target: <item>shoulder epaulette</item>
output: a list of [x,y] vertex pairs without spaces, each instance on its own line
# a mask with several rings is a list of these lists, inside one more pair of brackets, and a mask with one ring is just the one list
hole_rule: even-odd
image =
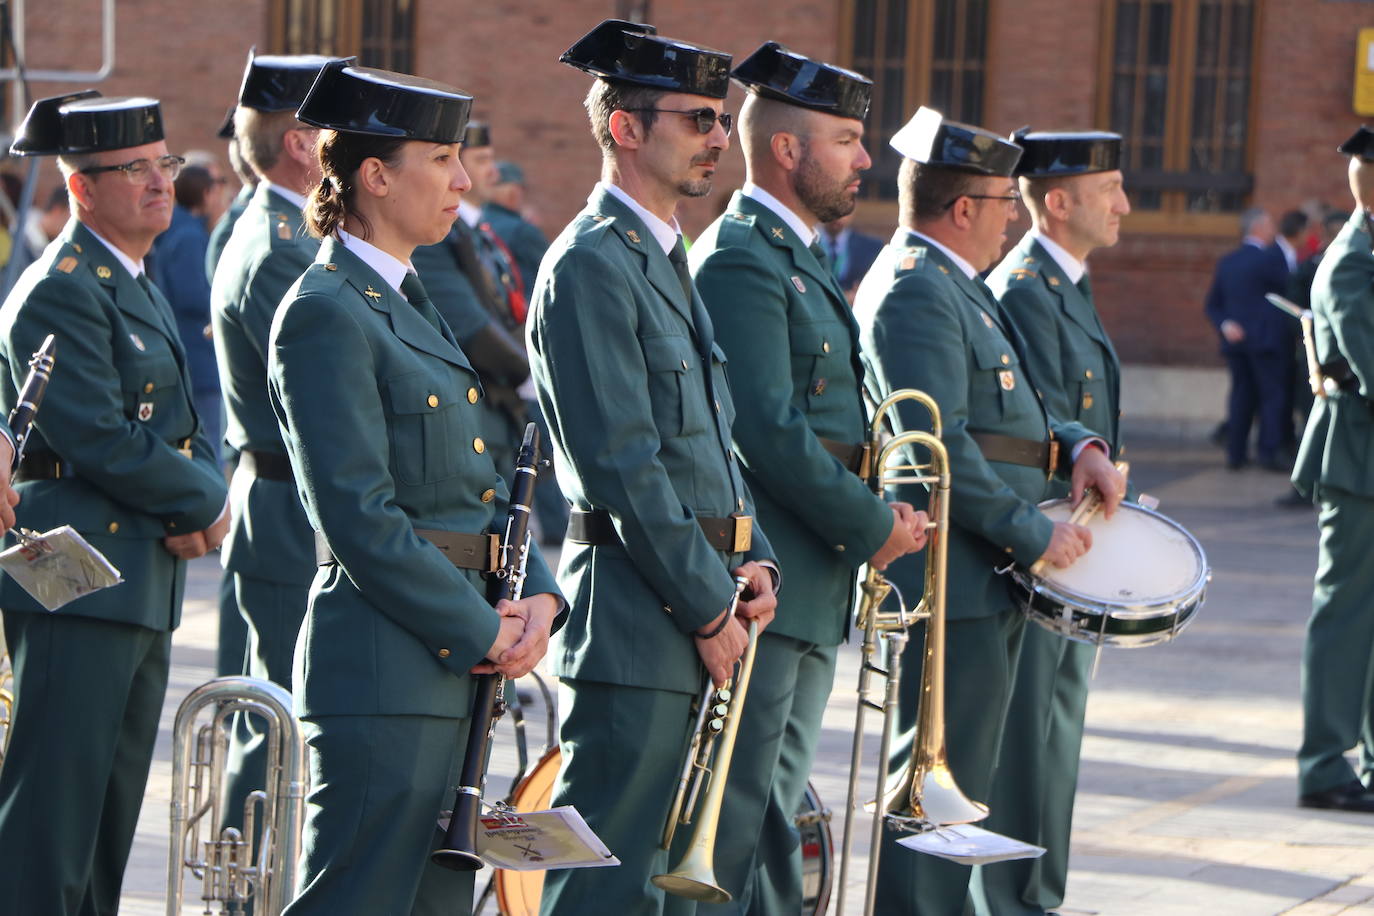
[[895,252],[896,268],[895,274],[899,276],[903,274],[922,269],[926,260],[926,248],[919,246],[909,246]]
[[728,212],[719,223],[717,237],[720,244],[742,246],[746,244],[756,225],[756,219],[755,215],[733,212]]
[[[1009,270],[1009,282],[1014,282],[1033,279],[1038,276],[1038,272],[1028,267],[1017,267]],[[1026,260],[1035,263],[1031,258]]]

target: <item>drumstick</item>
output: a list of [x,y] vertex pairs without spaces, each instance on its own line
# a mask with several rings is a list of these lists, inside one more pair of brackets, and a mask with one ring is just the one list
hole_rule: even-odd
[[[1068,520],[1068,524],[1079,525],[1087,525],[1101,508],[1103,501],[1101,495],[1096,488],[1090,486],[1085,491],[1079,503],[1073,510]],[[1048,562],[1043,556],[1031,566],[1029,571],[1032,576],[1042,577]],[[1114,464],[1124,479],[1129,475],[1129,462],[1119,461]]]

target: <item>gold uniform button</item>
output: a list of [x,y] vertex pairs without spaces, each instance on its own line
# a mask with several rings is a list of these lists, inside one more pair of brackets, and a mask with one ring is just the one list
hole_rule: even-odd
[[152,393],[154,390],[154,384],[151,382],[146,382],[143,388],[144,393]]
[[439,400],[436,395],[430,394],[427,399],[428,406],[432,408],[436,408],[439,404]]
[[110,522],[107,527],[108,532],[111,534],[115,534],[119,529],[119,524],[116,522]]
[[338,269],[336,264],[331,263],[327,263],[324,268],[328,271],[335,271]]
[[824,341],[822,347],[823,353],[829,353],[831,349],[831,345],[828,341]]
[[495,490],[490,488],[482,492],[480,498],[483,503],[491,502],[495,495]]
[[844,552],[846,548],[844,544],[838,544],[834,545],[834,549],[838,552]]
[[1085,370],[1085,376],[1088,380],[1093,378],[1093,373],[1091,369],[1087,369],[1089,370]]
[[470,387],[467,391],[466,397],[470,404],[475,404],[479,397],[478,390],[474,387]]
[[1003,365],[1009,365],[1010,361],[1010,358],[1008,354],[1001,354],[1001,361]]
[[451,653],[447,648],[440,648],[437,653],[440,658],[448,658]]
[[473,448],[476,453],[481,454],[485,452],[485,443],[481,437],[476,437],[473,441]]

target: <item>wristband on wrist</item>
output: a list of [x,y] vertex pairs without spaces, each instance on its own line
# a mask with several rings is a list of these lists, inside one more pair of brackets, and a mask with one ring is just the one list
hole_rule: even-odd
[[733,613],[727,612],[719,624],[707,633],[695,633],[694,637],[698,639],[707,640],[715,638],[722,633],[729,623],[734,617]]

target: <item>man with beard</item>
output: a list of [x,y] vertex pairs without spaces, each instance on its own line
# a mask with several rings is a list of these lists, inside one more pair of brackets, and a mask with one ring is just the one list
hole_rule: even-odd
[[[1024,361],[1050,414],[1101,432],[1114,454],[1119,452],[1120,362],[1095,310],[1085,261],[1091,251],[1117,243],[1121,218],[1130,211],[1119,168],[1121,139],[1117,134],[1094,132],[1019,132],[1012,138],[1025,150],[1016,171],[1034,226],[993,271],[988,282],[1010,322],[1026,342]],[[1029,626],[1024,637],[991,797],[991,813],[985,827],[1047,848],[1045,856],[983,866],[973,884],[987,914],[1042,914],[1062,904],[1065,891],[1073,807],[1094,646],[1065,639],[1039,626]],[[1067,482],[1055,480],[1050,496],[1068,496]]]
[[[861,285],[855,307],[874,387],[882,394],[906,387],[926,391],[940,407],[953,476],[949,504],[947,582],[948,602],[945,653],[945,737],[954,790],[978,802],[988,800],[1025,621],[1023,613],[997,569],[1013,561],[1028,567],[1040,559],[1065,568],[1092,546],[1087,528],[1049,519],[1036,505],[1050,494],[1054,475],[1072,470],[1071,493],[1076,502],[1088,484],[1102,492],[1109,517],[1125,492],[1121,476],[1111,465],[1104,441],[1081,425],[1056,419],[1047,410],[1026,367],[1024,344],[979,274],[997,262],[1019,199],[1012,174],[1022,153],[1018,145],[980,128],[945,120],[938,112],[923,107],[890,141],[904,157],[898,177],[900,227]],[[897,832],[886,832],[877,883],[877,913],[943,916],[971,911],[970,867],[896,846]],[[916,632],[903,659],[897,725],[902,736],[893,760],[907,761],[922,695],[923,638]],[[920,564],[905,559],[894,564],[890,577],[907,597],[921,594]],[[932,429],[925,409],[900,409],[903,429]],[[977,807],[943,797],[940,809],[962,808],[961,820],[976,817]],[[897,488],[899,494],[921,488],[909,485]]]
[[166,151],[159,102],[146,98],[105,98],[90,90],[36,101],[11,147],[12,155],[55,155],[72,203],[73,220],[24,273],[0,309],[0,360],[4,366],[0,415],[13,408],[31,356],[48,334],[55,335],[58,360],[17,474],[22,501],[17,524],[41,531],[69,523],[123,574],[124,584],[82,596],[52,613],[8,576],[0,580],[0,606],[15,673],[16,698],[8,751],[0,775],[0,860],[11,864],[0,887],[0,912],[8,914],[112,914],[118,910],[121,884],[143,798],[168,678],[172,632],[179,622],[187,562],[220,545],[228,526],[225,481],[195,415],[186,360],[170,306],[144,273],[143,258],[170,221],[173,183],[183,161]]
[[[561,770],[552,792],[552,805],[574,804],[622,863],[619,868],[554,870],[545,879],[542,912],[566,916],[656,916],[667,911],[692,912],[694,904],[663,894],[649,879],[672,868],[687,845],[689,831],[679,830],[672,851],[658,845],[693,724],[693,701],[706,674],[720,686],[747,645],[746,619],[765,627],[773,615],[777,577],[769,544],[752,522],[753,502],[730,446],[734,408],[712,323],[692,283],[674,211],[680,199],[708,194],[719,153],[727,147],[730,117],[721,111],[729,83],[729,55],[658,36],[650,26],[608,19],[573,45],[560,60],[597,77],[584,103],[603,157],[602,178],[581,214],[559,236],[544,259],[528,324],[529,353],[540,405],[549,421],[564,492],[574,506],[559,579],[574,610],[550,653],[559,688]],[[729,613],[738,575],[748,582],[734,618]]]
[[881,569],[898,556],[919,548],[925,539],[925,516],[904,503],[888,505],[865,485],[868,419],[861,393],[863,371],[858,352],[858,326],[817,241],[816,225],[853,212],[860,174],[872,164],[861,140],[872,87],[869,79],[767,42],[732,72],[749,93],[739,116],[747,182],[691,249],[694,278],[723,347],[736,404],[735,447],[766,531],[789,578],[785,611],[761,638],[740,730],[750,738],[734,755],[716,851],[717,878],[735,899],[724,906],[698,906],[698,913],[791,913],[802,908],[800,841],[793,820],[806,788],[836,665],[836,647],[845,637],[858,567],[869,561]]

